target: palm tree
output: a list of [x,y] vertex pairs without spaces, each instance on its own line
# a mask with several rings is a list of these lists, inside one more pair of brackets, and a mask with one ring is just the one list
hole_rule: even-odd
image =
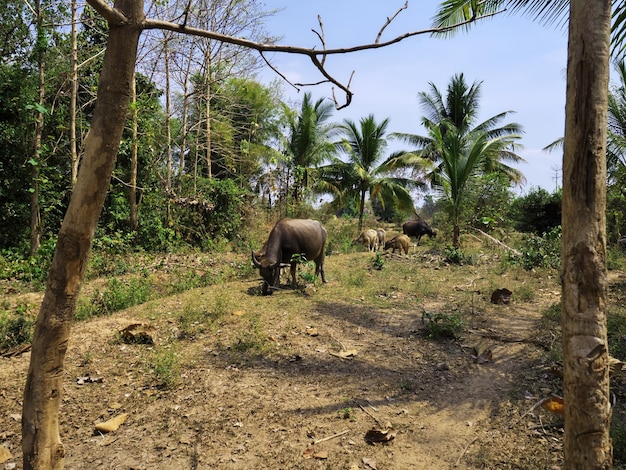
[[334,154],[336,150],[335,144],[331,141],[337,132],[338,126],[330,121],[334,109],[332,103],[322,98],[313,103],[311,93],[305,93],[299,114],[288,113],[288,130],[289,134],[286,144],[286,149],[289,169],[292,173],[292,197],[295,205],[300,203],[307,188],[310,188],[313,184],[315,168]]
[[607,163],[608,179],[610,183],[619,184],[619,180],[624,177],[624,170],[626,167],[626,65],[623,60],[615,64],[615,67],[619,81],[618,86],[610,90],[608,97],[608,122],[607,145]]
[[519,162],[524,160],[515,151],[515,141],[520,139],[521,127],[513,122],[499,127],[499,123],[511,112],[504,112],[476,124],[482,82],[476,82],[468,87],[462,73],[453,77],[444,96],[434,84],[430,83],[430,93],[422,92],[418,95],[426,115],[422,120],[422,125],[428,131],[426,136],[398,133],[392,136],[417,147],[416,150],[396,153],[390,161],[390,165],[397,168],[413,166],[417,160],[421,168],[426,168],[416,157],[430,161],[432,166],[426,173],[426,178],[434,189],[441,190],[447,200],[453,227],[453,245],[459,248],[460,217],[464,201],[465,187],[470,179],[480,174],[495,172],[506,175],[511,183],[521,183],[524,179],[522,173],[504,162]]
[[333,158],[329,165],[320,168],[320,184],[317,192],[333,194],[338,201],[344,201],[352,196],[358,198],[357,206],[359,211],[359,232],[363,227],[363,217],[367,192],[371,198],[380,200],[383,205],[385,201],[396,200],[401,208],[413,210],[413,202],[410,192],[410,188],[419,188],[424,185],[418,181],[408,178],[394,176],[391,168],[384,160],[384,154],[387,144],[385,135],[389,122],[389,118],[377,123],[373,114],[361,119],[358,124],[351,120],[346,119],[341,127],[344,135],[343,139],[337,144],[337,148],[347,156],[347,161],[343,161],[337,157]]

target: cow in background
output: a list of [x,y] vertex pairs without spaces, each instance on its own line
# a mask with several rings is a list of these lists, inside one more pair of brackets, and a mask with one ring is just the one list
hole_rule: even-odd
[[410,237],[404,234],[400,234],[395,236],[384,244],[384,250],[392,249],[392,253],[395,253],[396,249],[402,254],[404,252],[405,255],[407,255],[409,251],[410,241]]
[[410,237],[416,237],[417,242],[418,246],[423,235],[427,235],[431,238],[436,236],[437,232],[430,227],[425,221],[421,220],[409,220],[403,224],[402,229],[404,234]]
[[368,229],[361,232],[361,233],[357,238],[352,241],[352,245],[361,244],[367,247],[369,252],[377,251],[378,247],[378,241],[379,239],[377,231],[372,229]]
[[386,231],[382,228],[377,228],[376,230],[378,238],[378,247],[382,249],[382,246],[383,248],[385,243]]

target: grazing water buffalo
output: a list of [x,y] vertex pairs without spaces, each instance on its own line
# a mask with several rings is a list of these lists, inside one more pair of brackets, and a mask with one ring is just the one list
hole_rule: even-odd
[[392,249],[392,253],[395,253],[396,249],[401,253],[408,254],[409,250],[410,243],[410,239],[408,235],[400,234],[402,235],[397,235],[388,241],[384,245],[384,250]]
[[436,236],[436,231],[431,228],[425,221],[421,220],[409,220],[403,224],[402,229],[404,234],[410,237],[412,236],[416,237],[418,246],[422,236],[427,235],[431,238]]
[[378,245],[379,247],[383,247],[385,243],[385,241],[386,231],[382,228],[377,228],[376,230],[378,238]]
[[361,244],[367,247],[369,252],[378,250],[378,240],[379,240],[377,231],[372,229],[368,229],[370,230],[365,230],[361,232],[361,233],[357,238],[353,240],[352,245]]
[[315,275],[321,275],[322,281],[326,282],[324,267],[324,250],[327,237],[327,232],[318,220],[306,219],[293,219],[285,218],[278,221],[270,232],[268,240],[260,251],[256,253],[252,250],[252,261],[255,267],[259,269],[264,281],[262,291],[264,295],[272,294],[272,288],[278,288],[281,268],[291,266],[291,285],[294,289],[296,285],[296,272],[297,262],[292,262],[292,255],[297,254],[303,255],[308,261],[314,261],[316,266]]

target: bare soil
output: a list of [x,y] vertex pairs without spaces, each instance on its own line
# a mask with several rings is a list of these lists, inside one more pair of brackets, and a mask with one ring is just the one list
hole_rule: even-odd
[[[562,418],[534,405],[551,394],[563,395],[553,356],[557,334],[546,328],[541,315],[560,298],[558,279],[545,273],[495,273],[496,260],[488,260],[477,266],[450,266],[423,250],[404,256],[388,255],[383,270],[372,269],[372,255],[364,252],[327,257],[327,283],[293,290],[286,286],[267,298],[260,295],[260,278],[238,279],[179,294],[75,325],[67,354],[60,428],[66,451],[65,469],[554,469],[562,467]],[[0,446],[12,454],[0,468],[22,469],[20,428],[22,393],[30,358],[30,352],[0,359]],[[425,311],[463,318],[463,330],[458,338],[426,336]],[[514,291],[511,304],[495,305],[490,302],[491,291],[502,286]],[[99,433],[94,425],[126,413],[127,419],[115,432]],[[126,343],[120,332],[131,325],[133,334],[141,332],[154,344]],[[247,262],[243,256],[232,256],[223,263]]]

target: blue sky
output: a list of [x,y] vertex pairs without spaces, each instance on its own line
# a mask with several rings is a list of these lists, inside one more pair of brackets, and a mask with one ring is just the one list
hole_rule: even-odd
[[[463,73],[467,82],[482,81],[480,118],[485,119],[504,111],[514,111],[506,122],[518,122],[523,128],[522,149],[518,152],[527,162],[517,165],[527,178],[526,185],[516,191],[523,193],[536,186],[552,191],[561,183],[562,155],[560,151],[549,153],[541,149],[564,135],[567,45],[566,28],[554,25],[546,26],[518,14],[505,13],[477,24],[468,32],[462,32],[449,39],[436,39],[426,35],[406,39],[400,43],[383,49],[327,58],[327,68],[334,77],[345,83],[354,69],[351,90],[355,93],[350,107],[335,112],[335,119],[340,122],[345,118],[356,121],[372,113],[379,120],[390,118],[389,131],[423,134],[420,121],[423,114],[417,98],[418,92],[429,91],[431,81],[444,93],[452,75]],[[317,16],[321,15],[325,33],[327,48],[338,48],[373,42],[384,22],[404,4],[404,0],[381,2],[358,0],[319,0],[304,2],[281,0],[265,0],[266,9],[282,9],[266,22],[269,33],[282,37],[279,44],[321,48],[318,38],[311,30],[320,31]],[[381,39],[385,41],[407,32],[429,28],[439,1],[413,0],[385,31]],[[293,82],[313,83],[322,78],[307,58],[277,53],[271,60],[281,72]],[[283,85],[288,100],[300,101],[307,90],[316,98],[332,97],[331,87],[327,85],[303,88],[299,93],[287,85]],[[260,75],[265,82],[277,77],[269,70]],[[400,144],[390,142],[389,152],[400,148]]]

